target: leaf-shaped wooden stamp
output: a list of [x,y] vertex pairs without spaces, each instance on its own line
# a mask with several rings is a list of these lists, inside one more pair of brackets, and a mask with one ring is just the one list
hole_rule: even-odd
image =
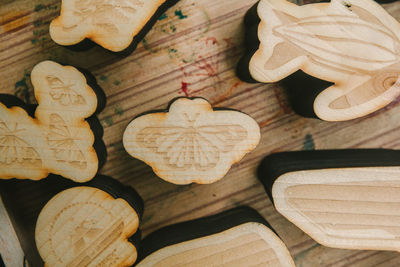
[[[35,232],[36,246],[46,266],[111,266],[115,267],[130,266],[134,264],[137,258],[137,248],[140,235],[138,228],[143,206],[142,200],[132,188],[128,189],[106,177],[102,177],[100,181],[96,181],[96,188],[89,183],[88,185],[75,187],[62,191],[55,196],[44,206],[38,218]],[[107,184],[101,184],[104,180]],[[99,189],[103,187],[108,190]]]
[[[29,116],[23,104],[14,104],[18,102],[9,96],[0,105],[0,179],[7,179],[12,178],[37,180],[44,178],[50,173],[61,175],[79,182],[84,182],[93,178],[97,172],[105,157],[104,147],[100,136],[95,135],[92,131],[91,126],[95,128],[101,127],[97,122],[95,126],[96,118],[92,116],[101,105],[98,101],[102,101],[102,93],[97,84],[93,83],[92,78],[83,74],[74,67],[60,65],[51,61],[45,61],[35,66],[31,74],[31,78],[38,105],[35,111],[34,117]],[[92,88],[87,84],[91,82]],[[91,117],[88,121],[84,119]],[[98,158],[97,152],[101,154]]]
[[373,150],[339,150],[287,152],[270,155],[264,159],[259,169],[259,177],[279,212],[318,242],[326,246],[338,248],[355,249],[389,250],[400,251],[400,228],[398,221],[400,214],[400,151],[375,149]]
[[270,227],[268,223],[253,209],[246,207],[240,207],[219,214],[204,218],[177,224],[163,228],[151,234],[143,240],[141,248],[143,260],[138,263],[137,267],[145,267],[149,266],[158,267],[165,267],[180,266],[184,267],[203,266],[260,266],[291,267],[295,266],[292,258],[286,246]]
[[126,129],[123,139],[124,146],[128,153],[150,165],[159,177],[169,182],[177,184],[188,184],[193,182],[203,184],[212,183],[224,177],[233,164],[241,160],[245,155],[256,147],[260,139],[260,130],[258,125],[251,117],[238,111],[214,109],[207,101],[201,98],[179,98],[170,105],[169,111],[152,113],[140,116],[133,120]]
[[[371,113],[389,104],[400,95],[400,84],[398,80],[400,73],[400,24],[378,4],[371,0],[333,0],[329,3],[322,3],[299,6],[283,0],[261,0],[257,6],[259,19],[249,14],[246,21],[250,30],[257,30],[257,44],[251,48],[250,56],[245,57],[249,63],[246,67],[251,77],[257,81],[268,83],[284,80],[282,85],[287,88],[292,98],[293,105],[298,113],[308,116],[315,116],[328,121],[340,121],[354,119]],[[299,70],[303,70],[294,76],[283,79]],[[243,65],[243,61],[239,68],[239,73],[243,73]],[[321,80],[327,81],[323,85]]]
[[57,43],[64,46],[74,46],[88,39],[109,50],[116,52],[130,52],[134,50],[137,45],[158,19],[169,7],[175,4],[179,0],[62,0],[61,11],[60,16],[53,20],[50,26],[50,34],[52,39]]

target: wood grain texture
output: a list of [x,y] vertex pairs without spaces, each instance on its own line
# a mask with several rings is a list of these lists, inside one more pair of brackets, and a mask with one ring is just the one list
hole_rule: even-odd
[[[333,83],[329,88],[321,88],[313,103],[315,113],[319,118],[329,121],[340,121],[352,119],[367,115],[389,104],[399,96],[400,88],[398,80],[400,72],[400,64],[398,58],[398,47],[400,43],[400,24],[375,2],[368,0],[352,0],[348,1],[334,0],[328,3],[299,6],[283,0],[261,0],[258,6],[258,14],[261,20],[258,29],[259,48],[250,60],[249,68],[252,77],[256,80],[262,82],[276,82],[292,74],[300,69],[308,74]],[[309,94],[306,88],[303,94]]]
[[[107,145],[109,157],[101,172],[133,186],[145,200],[146,209],[141,226],[144,236],[163,226],[212,214],[240,205],[248,205],[258,210],[270,223],[287,245],[297,266],[399,266],[400,256],[397,252],[356,251],[327,248],[319,245],[276,211],[256,176],[256,170],[262,158],[273,152],[308,149],[359,148],[371,147],[400,148],[398,137],[400,109],[396,102],[369,116],[349,122],[333,123],[303,118],[295,114],[288,104],[287,98],[282,88],[275,84],[250,84],[242,82],[235,76],[235,67],[244,50],[244,31],[243,18],[248,9],[255,4],[256,0],[243,1],[239,0],[220,1],[208,0],[183,0],[166,12],[165,19],[159,20],[134,53],[128,57],[121,59],[96,47],[82,54],[58,46],[51,41],[48,32],[49,22],[60,14],[60,1],[48,0],[17,0],[2,2],[0,8],[0,92],[15,94],[27,102],[34,103],[32,86],[26,75],[39,62],[50,58],[69,65],[84,67],[92,72],[107,95],[108,105],[98,116],[104,128],[104,140]],[[122,135],[132,118],[146,111],[165,108],[173,97],[185,96],[185,92],[190,96],[203,96],[215,107],[227,107],[242,111],[254,118],[259,123],[262,135],[259,146],[229,171],[225,178],[211,185],[178,186],[164,182],[156,176],[150,167],[127,154],[122,145]],[[383,6],[395,19],[400,20],[400,7],[396,2]],[[18,199],[34,204],[34,200],[40,198],[40,194],[19,194]],[[311,1],[298,1],[302,4]]]
[[8,103],[0,104],[0,179],[8,179],[13,178],[38,180],[46,177],[51,172],[79,182],[84,182],[93,178],[97,173],[99,166],[99,161],[94,147],[95,137],[89,124],[85,119],[93,115],[97,108],[97,98],[95,92],[87,83],[85,76],[75,68],[70,66],[65,67],[51,61],[44,61],[35,66],[31,74],[31,78],[38,106],[36,108],[34,118],[28,115],[27,111],[20,107],[14,106],[7,108]]
[[162,179],[175,184],[189,184],[193,182],[201,184],[210,184],[224,177],[232,165],[240,161],[243,157],[257,146],[260,140],[260,130],[258,125],[251,117],[238,111],[220,109],[216,110],[203,98],[178,98],[171,103],[168,111],[151,113],[137,117],[128,125],[123,137],[123,144],[128,153],[134,157],[142,160],[151,166],[156,174]]
[[246,207],[238,207],[233,209],[214,215],[168,226],[152,233],[143,240],[141,248],[141,259],[137,266],[143,267],[148,266],[168,267],[169,266],[289,266],[294,266],[293,260],[286,247],[263,217],[253,209]]
[[175,2],[170,0],[154,0],[150,1],[136,0],[115,0],[111,1],[97,0],[80,1],[74,0],[62,0],[60,16],[53,20],[50,25],[50,35],[55,42],[62,45],[69,46],[78,44],[88,38],[101,46],[114,52],[119,52],[124,50],[130,46],[134,39],[150,21],[153,16],[158,12],[156,11],[169,3],[166,2]]
[[36,227],[35,236],[37,248],[46,266],[131,266],[137,258],[137,251],[134,245],[127,241],[137,230],[139,225],[139,217],[135,210],[123,199],[116,199],[99,189],[88,187],[75,187],[64,191],[58,194],[48,202],[39,215]]

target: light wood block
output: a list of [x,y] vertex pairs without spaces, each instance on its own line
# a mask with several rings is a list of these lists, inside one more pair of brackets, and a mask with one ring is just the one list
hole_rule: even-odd
[[89,123],[85,119],[93,115],[98,107],[98,99],[95,92],[87,83],[85,76],[75,68],[70,66],[63,66],[51,61],[44,61],[34,67],[31,74],[32,83],[35,89],[35,96],[38,103],[34,117],[29,116],[27,110],[8,100],[13,98],[8,97],[4,103],[0,103],[0,179],[8,179],[13,178],[38,180],[46,177],[50,173],[58,174],[78,182],[84,182],[93,178],[97,173],[99,166],[99,161],[96,151],[93,146],[96,138]]
[[133,51],[138,43],[151,28],[160,15],[169,7],[176,3],[179,0],[115,0],[111,1],[99,0],[87,0],[83,1],[77,0],[63,0],[62,3],[60,16],[53,20],[50,26],[50,34],[52,39],[57,43],[66,46],[72,46],[80,43],[87,38],[105,48],[114,52],[120,52],[134,45],[131,50]]
[[224,177],[233,164],[238,162],[248,153],[256,147],[260,139],[260,130],[258,124],[249,116],[238,111],[215,109],[205,100],[201,98],[179,98],[170,105],[168,112],[158,112],[140,116],[135,119],[128,125],[123,138],[124,147],[130,155],[143,161],[150,165],[159,177],[169,182],[177,184],[189,184],[193,182],[201,184],[207,184],[212,183]]
[[353,119],[370,114],[384,107],[397,98],[400,94],[399,76],[400,72],[399,54],[400,40],[400,24],[378,4],[371,0],[333,0],[329,3],[322,3],[299,6],[284,0],[261,0],[258,6],[258,15],[261,20],[258,27],[258,37],[260,44],[258,49],[251,58],[249,65],[250,74],[257,81],[267,83],[279,81],[299,70],[319,79],[334,83],[327,88],[320,88],[318,93],[315,89],[301,87],[301,79],[291,86],[303,88],[302,95],[313,98],[313,109],[317,117],[329,121],[341,121]]
[[99,189],[86,186],[82,186],[64,190],[49,201],[40,213],[36,226],[35,237],[38,250],[45,263],[45,266],[131,266],[137,259],[137,250],[135,246],[127,239],[137,232],[139,224],[139,217],[135,209],[125,200],[121,198],[115,199],[109,194]]
[[260,168],[260,177],[273,200],[275,207],[280,213],[319,243],[329,247],[351,249],[386,250],[399,251],[400,245],[400,196],[400,163],[398,151],[382,150],[344,150],[342,151],[319,151],[275,154],[266,158]]
[[[152,234],[143,241],[143,250],[145,254],[151,253],[136,266],[141,267],[165,267],[180,266],[184,267],[221,266],[269,266],[273,267],[286,266],[295,267],[294,263],[286,247],[279,237],[267,226],[267,224],[257,212],[248,208],[240,208],[225,212],[221,214],[193,221],[191,221],[167,227]],[[154,250],[155,247],[162,247],[162,248]]]

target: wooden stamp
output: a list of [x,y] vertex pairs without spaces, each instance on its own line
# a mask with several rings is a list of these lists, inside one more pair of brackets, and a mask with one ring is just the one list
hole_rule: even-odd
[[115,0],[111,1],[99,0],[62,0],[61,11],[60,16],[53,20],[50,26],[50,34],[52,39],[57,43],[64,46],[73,46],[79,44],[88,39],[113,52],[124,52],[128,53],[132,52],[161,15],[171,6],[175,4],[179,0]]
[[30,116],[33,111],[11,96],[0,97],[5,100],[0,103],[0,179],[8,179],[13,178],[38,180],[46,177],[50,173],[58,174],[78,182],[84,182],[94,178],[106,154],[105,150],[98,156],[95,147],[99,150],[104,150],[104,146],[101,140],[102,129],[96,118],[92,115],[97,111],[99,98],[94,89],[98,90],[97,85],[91,87],[87,84],[88,80],[82,73],[72,66],[63,66],[51,61],[45,61],[35,66],[31,74],[31,78],[35,91],[35,96],[38,104],[34,112],[34,117]]
[[55,196],[44,206],[38,218],[35,232],[36,246],[46,266],[130,266],[134,264],[137,258],[137,247],[140,240],[139,221],[143,211],[143,202],[132,188],[128,189],[110,178],[100,176],[99,180],[94,179],[95,184],[91,182],[82,186],[78,186],[62,191]]
[[[329,3],[322,3],[299,6],[283,0],[261,0],[258,5],[258,13],[259,19],[247,19],[248,29],[257,29],[257,50],[251,56],[247,56],[249,75],[257,81],[268,83],[279,81],[301,69],[305,82],[304,86],[301,79],[283,85],[289,84],[288,92],[297,94],[292,101],[308,103],[305,107],[297,103],[301,113],[307,113],[328,121],[340,121],[354,119],[374,112],[389,104],[400,95],[399,77],[400,71],[399,51],[400,43],[400,24],[378,4],[371,0],[333,0]],[[310,83],[304,73],[329,82],[322,85],[316,81]]]
[[157,267],[187,266],[275,266],[295,267],[294,262],[287,248],[281,240],[274,232],[263,218],[253,209],[245,207],[241,207],[212,216],[192,221],[181,223],[166,227],[151,234],[143,240],[141,249],[143,260],[138,263],[138,267],[152,266]]
[[241,160],[245,155],[256,147],[260,139],[260,130],[258,124],[249,116],[241,112],[230,110],[214,109],[207,101],[201,98],[178,98],[169,106],[169,111],[152,113],[140,116],[131,122],[124,133],[123,142],[125,148],[130,155],[143,161],[152,167],[155,173],[161,178],[169,182],[177,184],[189,184],[193,182],[201,184],[207,184],[212,183],[224,177],[233,164]]
[[318,242],[329,247],[353,249],[390,250],[399,251],[400,245],[400,229],[397,223],[400,213],[398,208],[400,204],[400,151],[379,149],[361,150],[340,150],[289,152],[273,154],[265,158],[259,168],[259,176],[276,208],[281,214]]

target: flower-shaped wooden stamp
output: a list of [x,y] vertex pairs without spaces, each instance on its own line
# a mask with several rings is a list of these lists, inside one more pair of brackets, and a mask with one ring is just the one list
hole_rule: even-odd
[[31,117],[24,108],[8,101],[9,97],[2,104],[0,101],[0,179],[7,179],[12,178],[37,180],[44,178],[50,173],[58,174],[78,182],[84,182],[90,180],[96,175],[102,160],[98,158],[94,145],[96,140],[96,148],[102,148],[101,136],[95,136],[91,129],[91,124],[95,128],[100,127],[98,135],[102,135],[101,125],[95,125],[96,119],[92,117],[93,124],[84,119],[94,115],[98,106],[98,99],[94,90],[87,84],[87,80],[83,74],[75,68],[70,66],[62,66],[52,61],[45,61],[35,66],[31,74],[32,83],[35,89],[35,94],[38,104],[35,113],[35,117]]
[[182,266],[260,266],[291,267],[295,266],[292,258],[286,246],[281,240],[273,231],[268,224],[255,210],[245,207],[241,207],[212,216],[182,223],[166,227],[151,234],[143,240],[141,248],[143,260],[138,263],[137,267],[154,266],[163,267]]
[[400,95],[400,81],[398,81],[400,73],[400,24],[378,4],[371,0],[333,0],[329,3],[322,3],[299,6],[284,0],[261,0],[258,5],[258,14],[260,21],[256,19],[248,19],[249,24],[258,28],[258,49],[252,56],[248,66],[252,78],[258,81],[267,83],[276,82],[300,70],[319,79],[334,83],[329,86],[321,87],[321,82],[307,83],[310,79],[303,73],[304,85],[301,80],[281,84],[288,85],[289,93],[296,94],[293,100],[294,106],[298,107],[300,113],[311,114],[328,121],[340,121],[352,119],[369,114],[389,104]]
[[212,183],[224,177],[233,164],[241,160],[245,155],[256,147],[260,139],[260,130],[258,125],[251,117],[238,111],[214,109],[207,101],[201,98],[179,98],[171,104],[168,112],[158,112],[140,116],[133,120],[126,129],[123,139],[124,146],[128,153],[150,165],[158,176],[169,182],[177,184],[188,184],[194,182],[202,184]]
[[126,200],[117,194],[115,198],[108,193],[100,189],[88,186],[79,186],[62,191],[51,199],[41,211],[37,221],[35,233],[36,245],[41,256],[46,266],[111,266],[115,267],[130,266],[134,264],[137,258],[137,244],[133,238],[138,230],[140,215],[136,209],[138,203],[132,203],[132,197],[139,197],[130,195],[130,200]]
[[89,39],[103,47],[114,52],[121,52],[127,49],[133,51],[137,45],[144,36],[161,15],[171,6],[175,4],[178,0],[79,0],[62,0],[61,11],[60,16],[53,20],[50,26],[50,34],[52,39],[60,45],[69,46],[77,45],[86,39]]
[[318,242],[326,246],[338,248],[353,249],[386,250],[400,251],[400,227],[398,223],[400,199],[400,151],[376,149],[373,150],[339,150],[287,152],[270,155],[264,159],[259,169],[259,176],[276,208],[279,212]]

